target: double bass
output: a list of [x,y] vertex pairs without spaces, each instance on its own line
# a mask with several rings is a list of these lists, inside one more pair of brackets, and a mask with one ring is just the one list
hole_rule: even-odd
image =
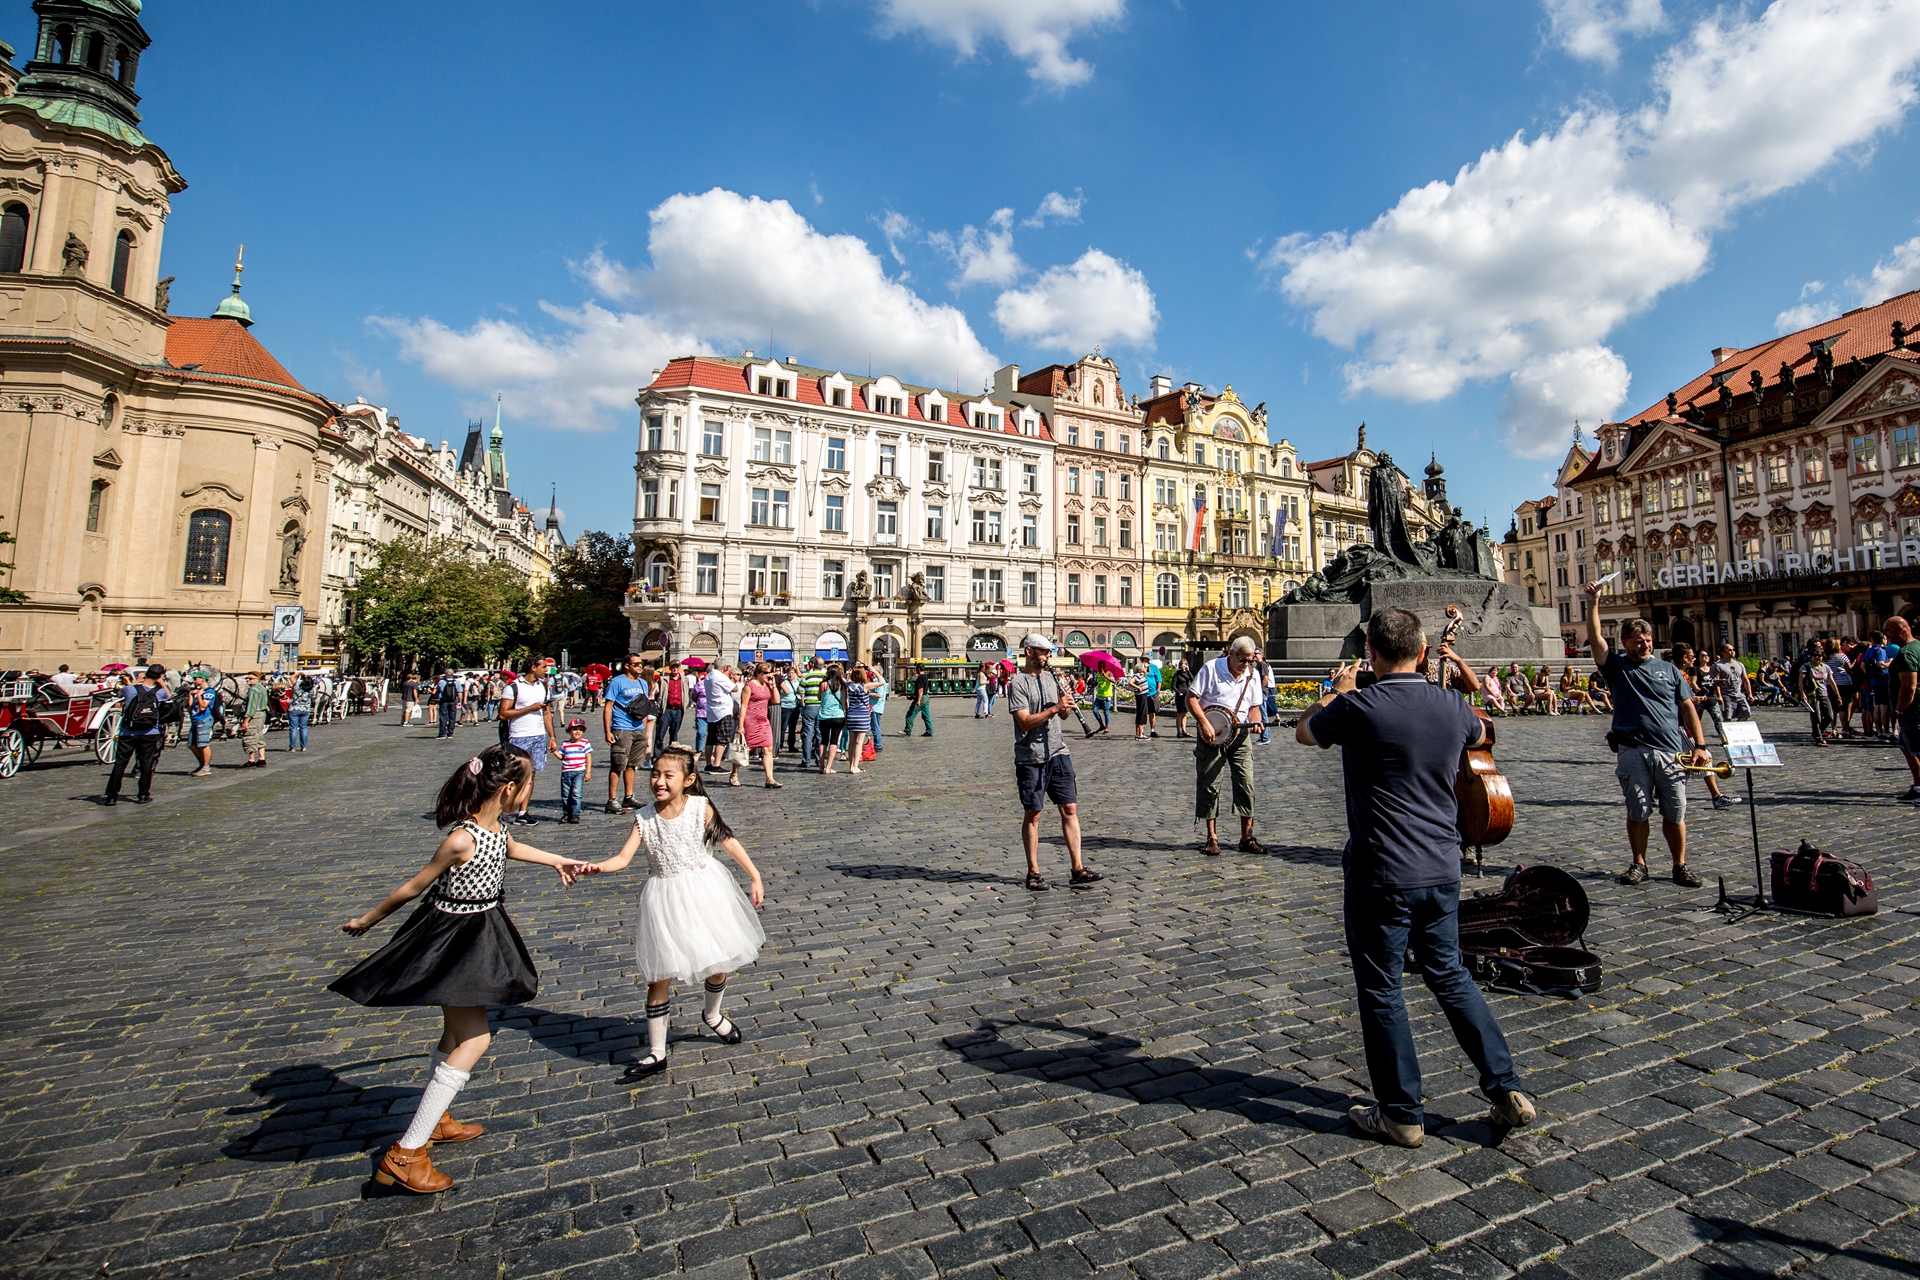
[[[1492,749],[1496,736],[1492,720],[1484,711],[1475,709],[1485,731],[1482,743],[1463,749],[1455,782],[1463,862],[1467,848],[1473,848],[1475,873],[1480,875],[1482,848],[1500,843],[1513,831],[1514,805],[1511,787],[1493,759]],[[1441,642],[1443,648],[1451,645],[1465,622],[1464,615],[1458,606],[1447,606],[1448,619]],[[1443,661],[1438,675],[1443,686],[1448,675]]]

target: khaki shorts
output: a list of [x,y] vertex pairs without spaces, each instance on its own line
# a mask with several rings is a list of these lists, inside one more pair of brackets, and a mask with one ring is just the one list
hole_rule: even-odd
[[610,745],[610,770],[618,774],[629,768],[637,769],[646,757],[646,742],[643,730],[617,730],[613,731],[613,741]]
[[1680,823],[1685,821],[1687,798],[1686,777],[1673,752],[1644,747],[1623,747],[1618,753],[1616,773],[1626,800],[1627,818],[1630,823],[1649,822],[1656,806],[1665,822]]

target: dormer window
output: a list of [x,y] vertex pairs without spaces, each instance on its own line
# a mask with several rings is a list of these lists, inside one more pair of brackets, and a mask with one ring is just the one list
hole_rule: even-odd
[[757,391],[761,396],[792,399],[792,383],[790,379],[762,376],[757,379]]
[[1021,434],[1030,437],[1039,436],[1039,425],[1035,416],[1029,414],[1023,416],[1020,426]]
[[928,419],[934,422],[945,422],[944,404],[935,403],[929,406]]
[[1002,419],[1000,414],[996,412],[975,411],[973,425],[978,429],[994,431],[1000,431],[1002,427]]
[[945,399],[936,391],[923,392],[915,399],[921,415],[928,421],[943,423],[947,421]]
[[847,407],[847,390],[844,388],[833,388],[831,404],[836,407]]

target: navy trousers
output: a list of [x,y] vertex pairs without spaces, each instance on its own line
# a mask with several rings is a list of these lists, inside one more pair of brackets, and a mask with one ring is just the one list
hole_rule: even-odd
[[1348,884],[1345,891],[1346,938],[1356,982],[1364,1052],[1375,1098],[1388,1118],[1399,1124],[1424,1125],[1422,1079],[1402,992],[1402,978],[1409,949],[1428,988],[1439,1003],[1457,1042],[1477,1068],[1482,1092],[1521,1088],[1506,1041],[1484,998],[1463,965],[1458,938],[1459,882],[1446,885],[1401,891],[1382,890]]

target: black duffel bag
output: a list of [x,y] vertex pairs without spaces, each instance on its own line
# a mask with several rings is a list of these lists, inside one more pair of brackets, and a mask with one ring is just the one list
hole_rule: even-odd
[[1772,896],[1777,907],[1787,910],[1840,918],[1877,914],[1877,897],[1871,876],[1863,866],[1851,860],[1827,854],[1803,841],[1795,852],[1774,851],[1771,855]]

